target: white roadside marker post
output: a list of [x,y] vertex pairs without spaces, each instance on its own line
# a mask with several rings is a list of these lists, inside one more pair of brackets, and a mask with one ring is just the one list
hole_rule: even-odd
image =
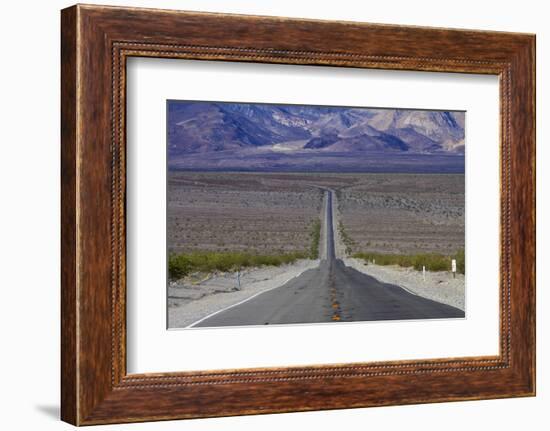
[[452,259],[452,268],[453,278],[457,277],[456,276],[456,260],[454,259]]
[[237,274],[238,290],[241,290],[240,273],[240,269],[239,271],[238,269]]
[[426,279],[426,272],[424,264],[423,266],[422,272],[423,276],[423,280],[425,283]]

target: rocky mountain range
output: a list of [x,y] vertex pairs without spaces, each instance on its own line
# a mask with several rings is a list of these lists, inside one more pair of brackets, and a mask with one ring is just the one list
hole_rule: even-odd
[[368,172],[464,172],[464,143],[465,113],[460,111],[443,111],[286,105],[168,101],[168,161],[170,169],[201,170],[361,171]]

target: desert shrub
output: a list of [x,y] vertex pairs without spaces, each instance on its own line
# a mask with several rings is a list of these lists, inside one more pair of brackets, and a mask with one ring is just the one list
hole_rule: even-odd
[[464,251],[460,250],[454,256],[447,256],[435,253],[422,253],[410,255],[396,254],[390,254],[366,252],[359,252],[352,256],[369,262],[374,260],[379,265],[397,265],[403,267],[412,267],[417,270],[421,271],[424,265],[428,271],[451,271],[451,261],[453,258],[457,260],[457,272],[464,274],[465,270]]
[[312,224],[310,230],[310,235],[311,241],[309,255],[310,259],[317,259],[319,256],[320,232],[321,234],[321,223],[319,219],[316,219]]
[[270,255],[262,255],[244,252],[193,252],[189,253],[170,254],[168,264],[169,277],[172,279],[179,279],[193,272],[235,271],[247,267],[256,267],[269,265],[278,266],[295,262],[296,260],[308,257],[306,253],[301,252],[285,253]]
[[460,249],[452,258],[456,259],[457,265],[457,272],[462,273],[460,274],[465,274],[465,253],[464,249]]
[[418,254],[413,256],[413,267],[417,270],[421,271],[424,265],[426,270],[433,271],[451,271],[451,259],[450,257],[438,254]]
[[176,255],[169,255],[168,265],[169,273],[170,278],[175,279],[181,278],[191,272],[192,265],[188,256],[180,254]]
[[354,240],[348,235],[345,229],[344,225],[341,220],[338,225],[338,229],[340,234],[341,239],[345,246],[345,252],[347,255],[351,255],[353,251],[353,247],[356,245]]

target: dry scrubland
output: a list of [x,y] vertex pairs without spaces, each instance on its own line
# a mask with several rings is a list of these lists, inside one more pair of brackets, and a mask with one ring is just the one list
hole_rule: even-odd
[[268,255],[282,253],[308,253],[311,241],[311,226],[319,220],[322,203],[322,190],[309,186],[313,181],[309,175],[252,173],[199,173],[169,172],[168,199],[167,237],[169,253],[185,253],[202,251],[217,252],[248,252]]
[[[214,173],[170,172],[168,188],[168,247],[171,255],[202,252],[235,253],[272,256],[285,254],[287,258],[294,252],[299,257],[312,257],[311,248],[315,246],[314,230],[322,211],[323,187],[335,190],[337,195],[337,222],[349,255],[360,253],[373,253],[407,255],[430,253],[451,257],[464,247],[464,175],[446,174],[376,174]],[[232,256],[247,262],[251,257]],[[212,265],[212,256],[205,258]]]
[[464,223],[465,196],[464,191],[464,175],[448,174],[358,174],[356,184],[337,190],[340,218],[348,238],[347,244],[353,253],[366,252],[401,254],[436,253],[451,256],[464,247],[465,234]]

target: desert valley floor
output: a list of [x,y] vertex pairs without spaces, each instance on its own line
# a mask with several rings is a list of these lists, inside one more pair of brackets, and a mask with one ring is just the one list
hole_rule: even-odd
[[309,226],[321,216],[324,189],[333,189],[338,202],[336,212],[347,234],[352,252],[367,251],[393,253],[433,252],[451,254],[464,246],[464,174],[380,174],[222,173],[170,172],[168,198],[168,248],[170,252],[245,250],[261,252],[300,251],[307,249],[309,238]]

